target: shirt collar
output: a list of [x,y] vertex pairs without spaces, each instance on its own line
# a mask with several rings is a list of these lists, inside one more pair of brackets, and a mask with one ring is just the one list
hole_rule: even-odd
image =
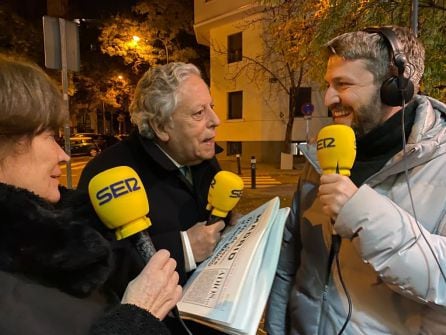
[[158,143],[154,142],[154,143],[166,156],[177,168],[181,168],[183,165],[180,164],[174,159],[164,150],[163,149]]

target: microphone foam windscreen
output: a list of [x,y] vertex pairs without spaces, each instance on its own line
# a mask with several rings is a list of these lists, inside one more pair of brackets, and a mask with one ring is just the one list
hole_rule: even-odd
[[118,240],[127,237],[148,228],[151,224],[150,220],[146,217],[149,211],[149,206],[146,192],[138,175],[133,169],[127,166],[119,166],[104,171],[93,177],[90,182],[88,188],[90,199],[97,214],[103,223],[110,229],[116,229],[116,235]]
[[337,173],[347,176],[350,176],[350,169],[352,168],[356,154],[356,143],[354,131],[349,126],[338,124],[334,124],[322,128],[319,132],[317,138],[317,157],[324,174]]

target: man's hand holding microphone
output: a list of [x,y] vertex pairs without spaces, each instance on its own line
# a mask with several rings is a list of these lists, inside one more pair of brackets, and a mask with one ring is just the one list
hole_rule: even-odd
[[[222,231],[225,227],[225,223],[223,220],[239,201],[243,191],[244,186],[243,181],[238,175],[228,171],[220,171],[215,176],[209,188],[207,210],[211,211],[207,222],[199,222],[187,230],[188,237],[190,242],[193,254],[196,262],[201,262],[211,255],[216,245],[220,240]],[[231,225],[236,221],[231,219]]]
[[353,130],[345,125],[338,124],[323,127],[317,136],[317,154],[320,165],[323,171],[323,173],[320,179],[319,196],[323,211],[334,221],[345,204],[356,192],[358,188],[350,179],[350,170],[354,163],[356,152],[355,136]]
[[[146,229],[150,227],[151,222],[147,215],[149,211],[148,199],[142,183],[139,177],[133,169],[127,166],[119,166],[102,172],[94,177],[89,184],[89,195],[94,208],[98,216],[107,227],[115,230],[116,239],[131,238],[138,252],[147,264],[138,276],[129,283],[122,299],[122,303],[133,304],[148,311],[157,318],[162,319],[172,310],[180,299],[182,294],[182,288],[178,285],[179,275],[175,270],[176,263],[167,250],[156,251]],[[187,231],[195,259],[198,263],[209,257],[220,239],[221,232],[225,226],[224,219],[237,203],[241,196],[243,188],[243,181],[239,176],[227,171],[220,171],[214,178],[209,190],[208,204],[207,208],[211,213],[207,222],[198,223]]]

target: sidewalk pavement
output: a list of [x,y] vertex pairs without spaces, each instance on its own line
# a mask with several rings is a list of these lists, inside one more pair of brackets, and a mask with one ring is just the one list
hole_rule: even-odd
[[[304,163],[303,159],[295,161],[293,169],[286,170],[280,169],[279,164],[269,163],[256,163],[255,170],[256,176],[263,176],[267,175],[275,178],[285,184],[290,183],[295,184],[302,171]],[[237,165],[237,161],[235,160],[218,160],[223,170],[231,171],[238,174],[239,170]],[[241,176],[246,177],[250,177],[252,173],[251,168],[251,164],[248,162],[241,162],[240,166],[241,170]]]

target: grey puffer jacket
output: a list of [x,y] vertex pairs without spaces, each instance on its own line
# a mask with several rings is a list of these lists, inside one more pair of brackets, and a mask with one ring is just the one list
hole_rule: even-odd
[[[395,155],[376,173],[368,178],[341,210],[334,225],[335,230],[343,238],[339,254],[340,271],[352,301],[352,315],[343,334],[402,334],[446,334],[446,222],[446,106],[440,102],[425,96],[416,96],[416,118],[407,142],[407,155],[404,161],[402,152]],[[280,259],[268,306],[266,327],[269,334],[320,334],[327,335],[336,334],[341,330],[348,313],[348,303],[335,264],[331,270],[331,277],[324,300],[323,295],[332,230],[330,218],[323,214],[317,195],[320,177],[314,151],[309,150],[306,156],[309,162],[300,178],[284,236]],[[407,166],[411,192],[409,193],[405,175]],[[411,202],[410,193],[413,198],[417,224]]]

